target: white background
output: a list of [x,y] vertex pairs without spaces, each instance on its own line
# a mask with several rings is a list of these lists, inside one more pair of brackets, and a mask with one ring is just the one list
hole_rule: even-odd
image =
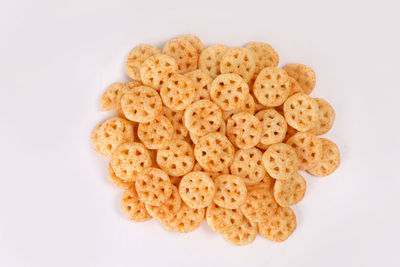
[[[20,1],[2,0],[0,7],[0,266],[276,266],[399,266],[400,213],[399,130],[400,87],[399,72],[400,52],[398,1],[330,1],[242,1],[64,1]],[[139,43],[149,43],[161,47],[165,41],[184,33],[195,33],[208,45],[219,43],[236,46],[252,41],[266,41],[280,53],[281,65],[291,62],[299,62],[312,66],[317,74],[317,86],[312,95],[327,99],[336,110],[336,123],[327,136],[339,145],[342,155],[342,164],[334,174],[322,180],[305,175],[308,187],[304,200],[294,208],[298,223],[297,229],[288,241],[279,245],[259,237],[247,247],[234,247],[210,230],[205,223],[195,232],[183,235],[166,232],[156,220],[144,223],[132,223],[122,216],[119,207],[121,191],[109,184],[106,177],[107,160],[93,152],[89,142],[90,131],[96,124],[113,115],[99,111],[99,99],[106,86],[117,81],[128,81],[124,71],[124,62],[129,50]]]

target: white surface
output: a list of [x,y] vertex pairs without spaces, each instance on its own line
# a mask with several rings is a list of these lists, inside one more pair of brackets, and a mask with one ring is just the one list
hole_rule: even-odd
[[[399,97],[399,6],[396,1],[381,1],[373,5],[366,1],[294,1],[290,4],[282,1],[195,1],[124,1],[67,1],[4,1],[0,5],[0,126],[0,266],[202,266],[364,266],[400,266],[398,252],[400,216]],[[99,111],[99,97],[111,82],[128,80],[124,73],[124,60],[131,48],[141,42],[160,46],[169,39],[183,33],[196,33],[207,45],[221,43],[233,46],[256,40],[270,42],[280,55],[282,63],[301,62],[313,67],[317,74],[317,87],[312,95],[327,99],[337,111],[336,123],[327,136],[338,144],[342,153],[342,164],[334,174],[323,180],[307,176],[308,187],[304,201],[294,208],[298,222],[298,229],[286,243],[277,244],[259,237],[253,244],[245,247],[234,247],[207,228],[206,222],[197,232],[182,235],[166,232],[156,220],[142,224],[129,222],[119,211],[121,192],[106,181],[106,160],[93,151],[89,142],[90,130],[99,122],[112,115]]]

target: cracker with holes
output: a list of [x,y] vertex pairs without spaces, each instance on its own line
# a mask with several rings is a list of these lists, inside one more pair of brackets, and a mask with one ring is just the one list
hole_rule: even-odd
[[326,133],[331,129],[335,119],[335,112],[331,105],[326,101],[324,99],[318,98],[314,98],[318,105],[319,114],[318,115],[318,119],[314,127],[309,131],[312,133],[317,136],[322,135]]
[[214,197],[215,191],[215,186],[213,181],[208,173],[202,172],[198,172],[194,171],[189,173],[182,177],[179,186],[179,193],[182,199],[190,208],[197,209],[204,208],[210,205]]
[[195,94],[195,88],[192,81],[188,78],[180,74],[173,74],[160,89],[160,93],[163,103],[169,108],[173,110],[177,110],[177,111],[186,109],[194,100],[196,95]]
[[257,235],[257,224],[250,221],[246,218],[244,218],[241,224],[236,226],[232,229],[223,233],[223,237],[228,241],[233,244],[239,246],[247,245],[253,242],[255,239]]
[[98,125],[92,130],[91,137],[91,142],[93,147],[95,151],[104,156],[110,156],[117,148],[117,147],[126,142],[130,142],[134,141],[134,134],[132,124],[128,121],[121,118],[115,117],[110,119],[109,119]]
[[229,48],[225,45],[217,44],[218,45],[213,45],[208,47],[202,51],[200,55],[198,64],[200,69],[209,75],[213,79],[217,77],[217,76],[221,74],[220,67],[220,63],[223,56]]
[[221,234],[227,231],[231,230],[235,227],[239,225],[243,222],[243,215],[240,209],[228,209],[221,207],[214,203],[212,203],[207,207],[206,214],[206,219],[207,223],[212,230],[216,232]]
[[193,135],[202,136],[208,133],[216,131],[220,126],[222,122],[222,113],[220,109],[216,104],[209,100],[200,100],[188,106],[184,114],[184,123],[189,132],[195,134]]
[[146,210],[145,205],[143,202],[141,202],[137,193],[134,186],[131,186],[124,192],[120,203],[121,210],[124,215],[131,220],[137,222],[142,222],[147,221],[151,219],[151,217]]
[[305,92],[303,90],[297,81],[293,78],[289,76],[289,80],[290,94],[289,94],[290,96],[297,93],[301,93]]
[[[226,135],[226,123],[222,120],[220,125],[218,129],[217,128],[216,132],[222,133],[220,134]],[[194,144],[197,144],[199,140],[202,137],[197,135],[196,135],[191,132],[189,132],[190,139],[191,139]]]
[[291,146],[287,144],[282,143],[278,143],[270,146],[268,148],[264,153],[262,158],[263,164],[266,170],[270,176],[276,179],[288,179],[290,174],[298,170],[299,163],[298,161],[298,157],[295,150]]
[[234,148],[226,136],[217,132],[213,132],[215,133],[210,133],[200,138],[198,142],[195,146],[194,155],[197,161],[206,171],[213,172],[220,172],[229,167],[233,159],[234,155]]
[[253,56],[255,60],[256,70],[255,68],[255,73],[258,73],[263,69],[267,67],[277,67],[279,63],[279,56],[275,50],[269,44],[261,42],[251,42],[245,47],[253,53]]
[[193,149],[190,144],[183,140],[175,139],[168,143],[166,147],[157,151],[157,163],[160,167],[162,169],[170,175],[173,176],[182,176],[190,172],[193,168],[195,159],[194,161]]
[[303,93],[297,93],[287,99],[283,106],[284,114],[286,120],[288,124],[297,130],[303,132],[311,130],[317,124],[319,117],[319,110],[318,103],[313,99],[307,95]]
[[182,202],[180,210],[176,214],[170,218],[165,220],[161,220],[161,222],[166,229],[173,232],[186,233],[192,232],[199,228],[201,223],[204,218],[205,210],[204,208],[200,209],[193,209],[189,207],[184,203]]
[[223,120],[227,120],[233,115],[242,112],[247,112],[253,115],[255,112],[255,102],[252,96],[249,94],[242,107],[238,109],[227,111],[223,111],[222,116],[223,114]]
[[245,202],[247,195],[247,189],[243,178],[235,175],[224,174],[219,176],[215,179],[216,191],[214,199],[214,202],[219,206],[230,209],[234,209],[238,208]]
[[216,178],[217,177],[223,174],[229,174],[229,168],[227,168],[223,170],[220,172],[209,172],[204,169],[197,161],[193,169],[193,171],[199,171],[204,172],[211,177],[211,179],[215,180]]
[[136,177],[140,171],[151,166],[152,162],[150,154],[143,144],[135,142],[129,142],[121,145],[115,150],[111,157],[111,165],[116,175],[120,178],[127,181],[132,182],[136,180]]
[[303,64],[292,63],[284,67],[285,71],[287,72],[289,76],[294,78],[299,84],[302,89],[303,89],[304,93],[309,95],[313,90],[315,86],[316,82],[315,72],[309,67]]
[[178,65],[178,73],[183,74],[197,69],[199,56],[197,50],[193,47],[189,41],[182,39],[174,39],[169,41],[164,45],[163,49],[163,53],[174,58]]
[[163,106],[162,111],[163,115],[167,118],[169,119],[173,126],[173,139],[180,139],[184,140],[188,135],[188,131],[183,122],[184,111],[176,111],[172,110],[167,107]]
[[209,88],[213,80],[208,74],[201,70],[196,70],[185,74],[185,76],[192,80],[193,84],[195,88],[195,95],[194,102],[205,99],[208,100],[210,99],[209,90]]
[[338,147],[336,144],[329,140],[324,138],[321,138],[322,146],[322,155],[321,160],[320,160],[314,165],[307,169],[308,172],[313,175],[320,177],[324,177],[334,172],[338,167],[340,163],[340,152]]
[[250,185],[247,187],[249,191],[250,190],[254,188],[262,187],[267,189],[268,190],[272,192],[273,186],[274,188],[275,180],[266,172],[264,176],[260,182],[256,184],[252,185]]
[[276,180],[273,190],[274,197],[276,201],[279,205],[283,207],[287,207],[292,206],[300,202],[303,198],[305,194],[306,188],[306,180],[297,172],[295,172],[290,175],[288,179],[284,180]]
[[122,109],[121,102],[122,97],[127,93],[129,93],[133,88],[144,85],[139,81],[132,81],[126,84],[119,90],[118,90],[116,98],[116,103],[115,110],[118,116],[125,118],[125,116]]
[[288,139],[287,144],[291,146],[295,150],[298,157],[299,165],[299,169],[303,170],[307,170],[314,166],[321,160],[322,156],[322,151],[323,146],[321,140],[313,134],[305,132],[299,132]]
[[106,111],[114,109],[116,110],[118,98],[119,93],[125,85],[124,83],[113,83],[113,84],[109,86],[103,94],[101,98],[101,110]]
[[108,170],[108,180],[113,184],[119,188],[123,189],[127,189],[134,184],[133,182],[129,182],[122,179],[116,176],[116,175],[111,165],[111,163],[109,163]]
[[210,96],[213,101],[223,110],[228,111],[238,109],[242,107],[247,99],[249,94],[249,88],[247,84],[242,77],[237,74],[232,73],[230,74],[221,74],[215,78],[211,85],[210,92]]
[[140,68],[142,63],[149,57],[160,53],[160,51],[158,48],[151,45],[144,44],[140,44],[132,49],[129,54],[126,63],[126,70],[129,77],[135,80],[140,80]]
[[191,34],[185,34],[180,36],[179,35],[178,39],[186,40],[187,41],[196,49],[199,54],[205,49],[205,46],[198,36]]
[[162,108],[162,104],[161,99],[158,93],[153,89],[149,87],[145,86],[134,87],[129,93],[127,93],[123,96],[121,100],[121,106],[124,114],[126,118],[132,121],[143,123],[149,122],[155,119],[156,116],[160,113]]
[[252,188],[248,191],[246,200],[240,207],[243,213],[250,221],[255,222],[263,222],[267,220],[274,214],[278,206],[273,196],[270,191],[265,188],[261,187]]
[[172,188],[172,192],[171,194],[164,203],[159,206],[153,206],[145,203],[145,207],[148,213],[153,217],[157,219],[162,220],[170,218],[176,214],[179,210],[181,206],[181,199],[178,192],[178,189],[173,184]]
[[267,221],[262,223],[258,223],[258,230],[261,236],[272,241],[278,242],[282,242],[289,238],[290,236],[295,230],[297,226],[296,217],[294,213],[291,208],[287,207],[278,207],[276,213]]
[[174,74],[178,72],[178,64],[174,58],[167,55],[161,54],[157,54],[150,57],[143,62],[140,68],[140,72],[141,80],[144,84],[153,88],[158,91],[159,91],[162,85]]
[[265,176],[266,172],[262,162],[262,157],[263,153],[256,148],[252,148],[248,149],[243,149],[236,151],[233,162],[230,167],[230,170],[233,175],[239,176],[243,178],[246,185],[253,185],[259,183]]
[[263,69],[258,75],[254,83],[253,87],[253,91],[255,96],[259,103],[265,106],[270,107],[276,107],[282,105],[286,100],[289,97],[290,91],[289,75],[282,69],[274,67],[269,67]]
[[149,149],[162,149],[166,147],[168,143],[172,140],[173,132],[173,127],[171,122],[163,115],[159,114],[153,121],[145,123],[139,123],[138,130],[138,137],[141,142]]
[[258,118],[261,123],[262,131],[262,135],[259,142],[257,146],[265,150],[269,145],[282,142],[286,136],[287,128],[287,124],[284,117],[275,110],[273,109],[265,109],[267,110],[262,110],[258,112],[255,116]]
[[262,134],[262,130],[261,123],[258,118],[251,114],[246,112],[241,112],[232,116],[227,122],[227,135],[230,141],[237,147],[241,149],[248,149],[256,146],[259,142]]
[[235,73],[239,75],[244,79],[246,83],[252,78],[254,74],[256,69],[256,65],[253,53],[249,50],[245,48],[241,47],[235,47],[229,49],[223,56],[220,65],[220,69],[222,74],[227,73]]

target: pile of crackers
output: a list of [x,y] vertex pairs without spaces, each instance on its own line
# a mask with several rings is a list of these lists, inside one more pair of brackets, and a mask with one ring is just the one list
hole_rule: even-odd
[[306,189],[306,181],[298,171],[303,170],[317,177],[330,175],[340,164],[340,153],[337,145],[328,139],[317,137],[330,131],[335,118],[335,112],[327,101],[309,96],[316,84],[315,72],[306,65],[293,63],[279,69],[279,55],[269,44],[254,41],[243,47],[229,47],[219,44],[206,47],[198,37],[193,35],[183,35],[166,43],[162,50],[152,45],[138,45],[130,51],[126,64],[127,75],[133,80],[128,83],[113,83],[104,93],[101,99],[101,110],[115,110],[116,116],[97,125],[92,132],[91,141],[94,149],[103,156],[109,157],[108,177],[111,183],[124,190],[121,202],[122,213],[132,221],[142,222],[157,218],[165,228],[172,232],[187,233],[196,230],[205,218],[209,227],[234,245],[245,245],[253,242],[258,233],[265,238],[279,243],[285,240],[297,229],[296,217],[291,207],[303,199]]

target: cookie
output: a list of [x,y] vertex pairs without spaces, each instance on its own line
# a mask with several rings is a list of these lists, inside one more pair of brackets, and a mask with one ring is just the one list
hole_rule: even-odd
[[282,143],[278,143],[270,146],[268,148],[264,153],[262,158],[263,164],[266,170],[270,176],[276,179],[287,179],[290,177],[289,175],[298,170],[299,163],[298,161],[298,157],[295,150],[291,146],[287,144]]
[[200,100],[188,106],[184,114],[184,123],[189,132],[194,134],[198,136],[202,136],[210,132],[216,131],[220,126],[222,122],[222,113],[219,107],[210,100]]
[[262,162],[262,157],[263,153],[256,148],[252,148],[248,149],[243,149],[236,151],[233,161],[230,167],[231,174],[242,177],[246,185],[253,185],[259,183],[265,176],[266,172]]
[[245,48],[241,47],[235,47],[229,49],[223,56],[221,60],[220,66],[220,70],[222,74],[231,73],[235,73],[239,75],[243,78],[246,83],[252,78],[254,74],[256,69],[256,65],[253,53],[249,50]]
[[236,209],[240,207],[246,200],[247,194],[247,190],[243,178],[235,175],[224,174],[217,177],[214,182],[216,187],[216,191],[214,201],[217,205],[229,209]]
[[[220,125],[218,129],[217,128],[216,132],[222,133],[220,134],[226,135],[226,123],[222,120]],[[191,141],[192,139],[193,144],[197,144],[199,140],[202,137],[196,135],[191,132],[189,134]]]
[[153,217],[157,219],[162,220],[170,218],[176,214],[179,210],[181,206],[181,199],[179,195],[178,190],[176,186],[172,186],[172,192],[171,194],[164,203],[159,206],[154,206],[146,204],[145,205],[147,212]]
[[273,191],[274,197],[276,201],[279,205],[283,207],[287,207],[292,206],[300,202],[303,198],[305,194],[306,188],[306,180],[297,172],[295,172],[290,175],[288,179],[284,180],[276,180]]
[[159,91],[162,85],[174,74],[178,72],[178,64],[174,58],[167,55],[161,54],[156,54],[146,59],[142,64],[140,68],[140,76],[143,83],[144,84],[151,87],[158,91]]
[[336,144],[329,140],[324,138],[321,138],[322,146],[322,156],[320,161],[319,161],[314,165],[308,169],[306,170],[311,174],[317,176],[322,177],[326,176],[334,172],[338,167],[340,163],[340,152],[338,147]]
[[294,213],[291,208],[285,207],[278,207],[276,213],[267,221],[262,223],[258,223],[258,230],[261,236],[272,241],[278,242],[282,242],[286,240],[295,230],[297,226],[296,217]]
[[194,102],[205,99],[208,100],[210,99],[209,91],[209,87],[210,87],[213,80],[208,74],[201,70],[194,70],[196,71],[189,72],[185,74],[185,76],[192,80],[196,92],[195,95]]
[[178,73],[183,74],[197,69],[199,55],[197,51],[191,44],[189,41],[182,39],[174,39],[169,41],[164,45],[163,49],[163,53],[175,59],[178,65]]
[[315,72],[309,67],[305,65],[301,64],[291,63],[293,64],[286,65],[284,68],[290,77],[292,77],[298,82],[302,89],[303,89],[304,93],[309,95],[313,90],[315,86],[316,81]]
[[200,69],[209,75],[213,79],[217,77],[217,76],[221,74],[220,67],[220,63],[222,58],[225,53],[229,48],[227,46],[218,44],[210,46],[202,51],[199,57],[199,61],[198,63],[199,69]]
[[124,215],[131,220],[137,222],[142,222],[147,221],[151,219],[151,217],[146,210],[145,205],[145,204],[141,202],[138,196],[134,186],[131,186],[124,192],[120,203],[121,210]]
[[213,181],[207,173],[203,172],[191,172],[182,177],[179,186],[179,193],[182,199],[190,208],[197,209],[204,208],[210,205],[214,197],[215,191],[215,186]]
[[138,137],[142,142],[148,149],[162,149],[166,147],[168,143],[172,140],[173,132],[173,127],[171,122],[163,115],[159,114],[153,121],[146,123],[139,123],[138,130]]
[[251,42],[245,47],[252,52],[253,52],[253,56],[255,60],[255,66],[256,64],[255,73],[258,73],[263,69],[267,67],[277,67],[279,63],[279,56],[277,53],[269,44],[261,42]]
[[324,99],[318,98],[314,98],[318,105],[319,114],[318,115],[318,119],[314,126],[314,127],[309,131],[315,135],[322,135],[326,133],[332,128],[335,118],[335,112],[331,105],[326,101]]
[[113,184],[119,188],[123,189],[127,189],[133,185],[135,184],[133,182],[129,182],[122,179],[116,176],[116,175],[110,163],[109,162],[108,171],[108,180]]
[[228,241],[233,244],[239,246],[247,245],[253,242],[255,239],[257,235],[257,224],[252,222],[245,218],[244,218],[241,224],[237,226],[236,226],[232,229],[223,233],[223,237]]
[[129,54],[126,63],[126,71],[129,77],[135,80],[139,80],[141,79],[140,72],[140,68],[143,62],[148,58],[156,54],[160,53],[160,50],[158,48],[151,45],[144,44],[140,44],[132,49]]
[[192,232],[199,228],[203,219],[204,219],[205,209],[193,209],[189,207],[184,203],[182,202],[180,210],[176,214],[170,218],[165,220],[161,220],[162,225],[168,230],[173,232],[186,233]]
[[318,103],[313,99],[307,95],[303,93],[298,93],[293,95],[287,99],[283,106],[284,114],[286,120],[288,124],[297,130],[303,132],[308,131],[314,127],[318,121],[319,117],[319,112]]
[[233,115],[242,112],[247,112],[253,115],[255,112],[255,102],[252,96],[249,94],[242,107],[238,109],[227,111],[223,111],[222,116],[223,116],[223,120],[227,120]]
[[205,48],[205,46],[203,43],[200,39],[200,38],[195,35],[191,34],[185,34],[180,36],[177,38],[188,41],[197,51],[199,55]]
[[246,200],[240,207],[244,215],[248,219],[253,222],[265,222],[275,213],[278,206],[273,196],[268,189],[261,187],[256,188],[252,188],[248,191]]
[[192,81],[188,78],[180,74],[174,74],[164,83],[160,90],[160,94],[163,102],[167,107],[173,110],[177,110],[177,111],[186,109],[194,100],[196,95],[195,96],[196,91]]
[[119,91],[126,85],[123,83],[113,83],[113,84],[109,86],[103,94],[101,98],[101,110],[106,111],[114,109],[116,109],[117,105],[117,97],[119,93]]
[[243,221],[243,215],[240,209],[228,209],[221,207],[214,203],[212,203],[207,207],[206,214],[206,220],[210,228],[214,231],[221,234],[227,231],[232,230],[237,226],[239,226]]
[[291,146],[295,150],[298,157],[299,169],[303,170],[307,170],[311,168],[320,161],[322,157],[323,147],[321,140],[313,134],[305,132],[299,132],[288,139],[287,144]]
[[227,122],[227,135],[230,141],[237,147],[241,149],[248,149],[253,147],[257,145],[260,141],[261,136],[262,132],[261,122],[253,115],[249,113],[245,112],[241,112],[232,116]]
[[184,111],[175,111],[163,106],[162,112],[164,116],[168,118],[172,124],[173,126],[173,139],[178,139],[185,140],[185,139],[188,135],[188,131],[183,122]]
[[273,109],[265,109],[267,110],[262,110],[256,113],[256,118],[258,118],[261,123],[262,133],[262,137],[261,135],[260,141],[257,146],[266,149],[268,145],[279,143],[283,141],[286,135],[287,128],[287,124],[284,117],[275,110]]

